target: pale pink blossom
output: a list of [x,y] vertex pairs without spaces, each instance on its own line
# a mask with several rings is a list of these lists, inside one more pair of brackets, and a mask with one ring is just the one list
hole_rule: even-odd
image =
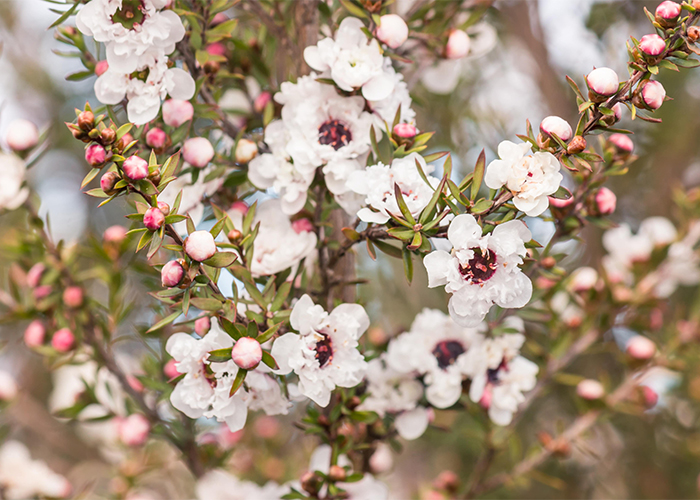
[[607,215],[611,214],[615,211],[616,207],[616,195],[609,189],[605,187],[601,187],[598,191],[595,196],[595,200],[598,211],[601,215]]
[[95,73],[98,77],[105,73],[108,70],[109,66],[107,60],[101,60],[96,63],[95,69]]
[[389,14],[381,16],[379,26],[376,31],[376,35],[379,40],[391,48],[395,49],[402,45],[407,39],[409,31],[407,24],[399,15],[393,14]]
[[195,333],[201,337],[202,337],[210,330],[211,326],[211,319],[207,316],[203,316],[194,321],[194,325]]
[[42,345],[44,341],[46,330],[43,324],[40,320],[34,320],[29,324],[25,330],[24,335],[24,340],[25,344],[29,347],[36,347]]
[[41,278],[47,267],[42,263],[37,263],[31,267],[27,274],[27,285],[31,288],[36,288],[40,283]]
[[163,103],[162,108],[163,121],[168,126],[176,128],[189,121],[193,118],[194,112],[193,106],[189,101],[176,99],[168,99]]
[[83,303],[83,290],[78,286],[69,286],[64,290],[63,295],[63,302],[66,307],[73,309],[80,307]]
[[185,241],[184,246],[185,251],[190,258],[195,261],[200,262],[204,261],[214,256],[216,252],[216,244],[212,235],[208,231],[200,230],[190,234]]
[[656,353],[656,345],[648,338],[640,335],[635,335],[628,340],[626,344],[626,350],[629,355],[636,359],[644,360],[649,359]]
[[259,342],[253,338],[247,337],[241,337],[234,345],[232,349],[232,358],[235,364],[240,368],[248,370],[255,368],[260,362],[262,358],[262,350]]
[[124,160],[122,167],[126,176],[133,181],[145,179],[148,175],[148,162],[136,155],[133,155]]
[[617,73],[613,70],[605,67],[596,68],[587,75],[586,80],[589,89],[600,96],[611,96],[617,92],[619,85],[619,81]]
[[177,286],[182,282],[185,273],[182,264],[176,260],[172,260],[164,265],[161,271],[161,278],[162,286],[171,288]]
[[602,398],[605,394],[605,390],[601,383],[595,380],[591,379],[586,379],[578,383],[576,390],[578,396],[584,399],[590,400],[594,400]]
[[203,168],[207,166],[214,156],[215,153],[212,145],[209,140],[203,137],[197,137],[186,140],[182,148],[182,154],[186,162],[197,168]]
[[655,17],[665,20],[675,20],[680,14],[681,10],[681,6],[677,3],[670,0],[666,0],[658,5],[655,11]]
[[117,432],[122,443],[128,446],[133,447],[141,446],[147,441],[150,430],[150,425],[148,420],[144,415],[135,413],[125,418],[117,418]]
[[163,225],[165,220],[165,216],[159,208],[155,207],[149,207],[144,214],[143,219],[144,226],[151,231],[156,231],[160,229]]
[[648,55],[652,56],[656,56],[660,54],[664,51],[666,47],[665,42],[663,38],[656,34],[647,34],[642,37],[639,43],[639,47],[642,52]]
[[117,243],[121,243],[126,237],[127,229],[120,225],[114,225],[107,228],[104,232],[103,237],[105,242]]
[[625,134],[616,133],[611,135],[608,139],[616,148],[624,152],[631,153],[634,148],[634,144],[632,140]]
[[10,123],[8,127],[8,131],[6,137],[6,141],[9,147],[14,151],[25,151],[37,145],[39,138],[39,132],[35,124],[25,119],[17,119]]
[[459,59],[464,57],[468,54],[470,47],[470,40],[466,32],[462,30],[454,30],[450,33],[446,47],[445,54],[448,59]]

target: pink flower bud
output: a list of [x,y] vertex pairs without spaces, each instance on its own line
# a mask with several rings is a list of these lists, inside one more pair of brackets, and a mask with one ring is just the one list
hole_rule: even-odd
[[223,56],[226,54],[226,50],[225,46],[221,43],[220,42],[217,42],[207,45],[206,50],[207,53],[211,55],[219,56]]
[[395,49],[402,45],[407,39],[409,31],[407,24],[401,17],[395,14],[381,15],[379,27],[377,28],[376,35],[379,40],[391,48]]
[[223,23],[224,22],[226,22],[229,18],[227,15],[222,12],[220,12],[215,15],[211,22],[211,26],[216,26]]
[[194,261],[201,262],[213,257],[216,253],[216,244],[212,235],[208,231],[200,230],[190,234],[185,241],[184,248],[187,255]]
[[168,137],[166,133],[161,129],[156,127],[149,130],[146,134],[146,142],[148,146],[152,148],[157,150],[161,150],[165,148],[167,143]]
[[14,399],[17,395],[18,390],[16,381],[9,373],[4,371],[0,370],[0,401],[10,401]]
[[165,220],[165,216],[159,208],[155,207],[150,207],[152,208],[147,209],[143,217],[143,222],[146,228],[151,231],[156,231],[160,229],[163,225]]
[[260,362],[262,358],[262,350],[259,342],[253,338],[247,337],[241,337],[234,345],[232,349],[232,359],[237,366],[247,370],[255,368]]
[[656,353],[656,346],[651,340],[646,337],[639,335],[635,335],[627,341],[626,348],[627,353],[634,358],[642,360],[650,359]]
[[240,139],[236,147],[235,154],[235,159],[237,163],[245,164],[251,161],[258,153],[258,148],[256,143],[250,140],[246,139]]
[[80,307],[83,303],[83,290],[78,286],[70,286],[65,289],[63,293],[63,302],[66,307],[73,309]]
[[46,330],[43,324],[40,320],[33,320],[27,327],[24,333],[24,341],[27,346],[31,348],[39,346],[43,344],[46,332]]
[[127,229],[122,226],[118,225],[113,225],[106,229],[103,235],[104,242],[117,243],[121,243],[126,237]]
[[163,371],[166,377],[170,380],[177,377],[181,374],[177,369],[176,365],[177,363],[174,359],[170,359],[164,366]]
[[557,116],[548,116],[541,121],[540,130],[543,134],[549,136],[553,134],[563,141],[568,141],[573,135],[572,129],[568,122]]
[[197,137],[186,140],[182,148],[182,153],[186,162],[197,168],[205,168],[214,156],[214,149],[208,139],[201,137]]
[[445,54],[448,59],[459,59],[464,57],[468,54],[470,47],[470,40],[466,32],[459,30],[454,30],[450,33],[446,47]]
[[556,208],[562,208],[566,207],[570,205],[574,202],[574,197],[572,196],[566,199],[554,198],[556,197],[549,196],[548,198],[550,206],[552,206]]
[[174,99],[170,99],[163,102],[162,109],[163,120],[166,125],[176,128],[180,126],[193,118],[194,112],[193,105],[188,101]]
[[602,398],[605,394],[605,390],[601,383],[595,380],[590,379],[586,379],[578,383],[576,391],[578,396],[584,399],[589,400],[596,400]]
[[279,433],[280,427],[279,421],[275,417],[266,415],[262,415],[254,421],[254,430],[256,434],[260,437],[264,439],[272,439]]
[[369,463],[371,471],[375,474],[379,474],[387,472],[393,467],[394,460],[393,459],[393,454],[390,446],[384,443],[380,443],[375,451],[370,458]]
[[676,20],[679,16],[681,11],[681,7],[678,3],[668,0],[661,2],[657,7],[655,11],[655,17],[659,20],[668,21],[672,21]]
[[615,117],[615,121],[619,121],[622,117],[622,109],[623,107],[621,103],[616,103],[612,108]]
[[116,188],[116,184],[121,180],[118,173],[114,171],[108,171],[101,177],[100,182],[100,186],[104,193],[111,196],[117,192]]
[[639,47],[642,52],[647,55],[653,56],[657,56],[663,52],[666,47],[665,42],[663,38],[656,34],[649,34],[642,37],[639,43]]
[[124,160],[122,167],[126,176],[133,181],[145,179],[148,175],[148,162],[136,155],[133,155]]
[[41,278],[46,268],[43,263],[37,263],[31,267],[27,274],[27,285],[31,288],[36,288],[40,283]]
[[244,215],[248,212],[249,207],[248,206],[245,202],[241,201],[236,201],[232,203],[231,208],[232,211],[236,211]]
[[608,140],[619,150],[622,152],[631,153],[634,148],[634,144],[627,134],[623,134],[615,133],[610,136]]
[[135,376],[131,374],[127,374],[126,377],[128,385],[135,391],[138,392],[142,392],[144,388],[144,387],[141,381]]
[[645,406],[648,408],[654,408],[658,402],[659,397],[657,393],[651,387],[647,386],[642,386],[642,394]]
[[652,110],[660,108],[663,103],[666,96],[666,92],[663,86],[660,82],[648,80],[644,85],[641,92],[642,99],[645,105]]
[[150,425],[146,417],[141,414],[133,414],[125,418],[121,418],[117,419],[117,432],[122,443],[131,447],[135,447],[143,445],[147,440],[150,430]]
[[202,337],[208,333],[211,327],[211,319],[207,316],[203,316],[194,321],[194,325],[195,333],[201,337]]
[[292,222],[292,227],[297,234],[304,232],[309,232],[313,231],[313,225],[310,220],[305,218],[301,218],[296,220]]
[[37,145],[39,138],[39,132],[35,124],[25,119],[17,119],[9,124],[6,140],[9,147],[14,151],[21,152],[29,149]]
[[88,164],[93,167],[98,167],[104,164],[106,157],[106,152],[103,146],[99,144],[91,144],[86,150],[85,154],[85,158]]
[[53,289],[50,285],[40,285],[35,288],[33,292],[33,296],[36,300],[40,300],[46,297],[51,293]]
[[105,73],[108,70],[109,66],[107,60],[101,60],[96,63],[95,69],[95,73],[98,77]]
[[157,207],[165,216],[169,215],[170,211],[170,207],[167,203],[162,201],[158,201],[157,203]]
[[603,67],[601,68],[597,68],[590,72],[586,78],[587,85],[591,91],[600,96],[611,96],[617,92],[619,85],[618,75],[610,68]]
[[161,278],[162,286],[170,288],[180,285],[185,275],[185,270],[181,263],[176,260],[172,260],[164,265],[161,270]]
[[272,99],[272,95],[269,91],[264,91],[259,94],[254,101],[254,109],[256,113],[262,113],[267,105]]
[[607,215],[611,214],[615,211],[616,207],[616,196],[609,188],[603,187],[595,194],[595,200],[598,211],[601,215]]
[[580,267],[571,274],[571,280],[570,284],[571,288],[574,292],[580,292],[587,291],[595,287],[598,280],[598,274],[596,270],[590,267]]
[[399,123],[393,127],[393,133],[397,136],[404,139],[409,139],[414,137],[418,134],[418,130],[413,124],[405,123]]
[[63,353],[68,352],[73,347],[75,340],[74,335],[70,329],[66,328],[62,328],[55,332],[53,335],[51,342],[52,347],[57,351]]

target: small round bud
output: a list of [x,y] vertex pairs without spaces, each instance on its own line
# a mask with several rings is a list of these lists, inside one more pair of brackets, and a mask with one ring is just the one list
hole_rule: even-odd
[[77,124],[83,131],[88,132],[94,128],[95,123],[95,119],[94,115],[91,111],[87,110],[80,113],[77,118]]
[[597,271],[593,268],[584,266],[576,269],[571,275],[570,287],[573,292],[584,292],[592,289],[596,286],[599,277]]
[[170,213],[170,207],[167,203],[162,201],[158,201],[157,204],[158,209],[167,217]]
[[262,350],[259,342],[253,338],[247,337],[241,337],[234,345],[232,349],[232,359],[236,365],[240,368],[248,370],[255,368],[260,362],[262,358]]
[[256,113],[261,114],[265,109],[267,105],[272,99],[272,95],[269,91],[264,91],[257,96],[254,101],[254,109]]
[[43,324],[40,320],[34,320],[29,324],[25,330],[24,335],[24,341],[27,346],[31,348],[39,346],[43,344],[45,338],[46,330]]
[[132,135],[128,133],[125,133],[119,140],[116,145],[118,149],[118,150],[122,151],[134,140]]
[[541,121],[540,130],[546,136],[556,135],[561,140],[565,142],[569,140],[572,136],[572,129],[568,122],[557,116],[548,116]]
[[40,283],[41,278],[43,274],[47,267],[42,263],[37,263],[30,268],[27,274],[26,281],[27,279],[27,285],[31,288],[36,288]]
[[107,145],[112,144],[116,139],[116,131],[111,128],[104,128],[100,133],[100,139],[103,145]]
[[197,168],[203,168],[207,166],[214,156],[215,153],[213,147],[207,138],[200,137],[187,139],[182,148],[183,157],[186,162]]
[[393,134],[400,138],[405,139],[410,139],[416,136],[419,130],[413,124],[405,123],[399,123],[393,127]]
[[237,240],[242,236],[241,232],[235,229],[232,229],[232,230],[228,232],[227,237],[229,241],[233,242]]
[[[696,26],[691,26],[687,28],[687,35],[689,40],[693,42],[696,42],[699,38],[700,40],[700,28]],[[700,9],[700,5],[696,8]],[[700,4],[700,0],[698,3]]]
[[672,27],[677,24],[681,11],[681,6],[674,1],[666,0],[657,6],[655,13],[655,20],[665,28]]
[[117,192],[115,188],[118,181],[121,180],[119,174],[114,171],[108,171],[101,177],[100,182],[100,186],[104,193],[111,196]]
[[313,223],[309,219],[305,218],[301,218],[296,220],[292,222],[292,227],[297,234],[304,232],[309,232],[313,231]]
[[162,109],[163,120],[166,125],[176,128],[189,121],[193,118],[194,112],[193,106],[189,101],[174,99],[170,99],[163,102]]
[[35,300],[40,300],[46,297],[52,293],[53,289],[50,285],[40,285],[33,290],[33,296]]
[[459,59],[464,57],[468,54],[470,47],[470,40],[466,32],[462,30],[454,30],[450,33],[445,51],[445,56],[449,59]]
[[65,289],[62,296],[64,305],[69,308],[74,309],[79,308],[83,303],[83,290],[78,286],[70,286]]
[[85,154],[85,158],[88,164],[93,167],[98,167],[104,164],[106,157],[106,152],[103,146],[99,144],[92,144],[86,149]]
[[318,494],[322,485],[322,479],[312,471],[308,471],[301,475],[300,482],[301,488],[306,492],[314,496]]
[[433,483],[436,489],[451,492],[456,492],[460,484],[460,480],[458,475],[454,472],[450,470],[441,471]]
[[656,346],[651,340],[646,337],[639,335],[635,335],[628,340],[626,346],[626,351],[632,358],[643,360],[649,359],[656,353]]
[[551,256],[547,256],[541,260],[541,265],[546,269],[551,269],[556,266],[557,262],[555,258]]
[[657,402],[658,404],[659,397],[656,391],[654,391],[651,387],[647,386],[641,386],[642,390],[642,395],[643,401],[645,406],[650,409],[656,406]]
[[157,231],[163,226],[165,218],[164,214],[156,207],[151,207],[144,212],[143,220],[144,226],[151,231]]
[[605,187],[601,187],[598,191],[595,196],[595,201],[597,209],[599,214],[603,215],[607,215],[611,214],[615,211],[616,207],[616,195],[609,189]]
[[96,76],[100,76],[106,72],[108,70],[109,66],[107,60],[101,60],[96,63],[94,71],[95,71]]
[[66,328],[62,328],[55,332],[52,338],[51,343],[52,347],[57,351],[63,353],[70,351],[74,344],[75,340],[74,335],[70,329]]
[[634,144],[627,134],[623,134],[615,133],[608,138],[609,142],[613,144],[620,153],[624,153],[628,154],[632,152],[634,148]]
[[227,15],[222,12],[220,12],[215,15],[211,22],[211,26],[216,26],[225,22],[230,18]]
[[152,167],[154,168],[149,167],[149,173],[147,178],[156,186],[160,185],[161,178],[161,174],[159,168],[156,166]]
[[35,124],[25,119],[17,119],[10,123],[6,137],[6,141],[8,145],[13,151],[18,152],[25,151],[37,145],[39,138],[39,132]]
[[596,400],[602,398],[605,394],[605,390],[601,383],[595,380],[587,379],[582,381],[577,385],[576,392],[578,396],[584,399],[589,400]]
[[237,163],[245,164],[250,162],[254,158],[258,155],[258,148],[256,143],[250,140],[246,139],[240,139],[236,147],[235,154],[235,159]]
[[[590,97],[609,97],[616,93],[619,87],[619,81],[617,73],[609,68],[604,67],[600,68],[596,68],[587,75],[586,80],[589,89],[594,95]],[[600,103],[600,98],[596,100]]]
[[231,208],[232,211],[236,211],[244,215],[248,212],[249,207],[248,206],[245,202],[241,201],[236,201],[232,203]]
[[148,162],[136,155],[133,155],[124,160],[122,167],[126,177],[133,181],[145,179],[149,173]]
[[373,473],[378,474],[388,472],[393,466],[394,461],[392,452],[390,446],[384,443],[380,443],[370,458],[369,463],[370,468]]
[[567,147],[567,154],[575,154],[583,152],[586,149],[587,145],[586,141],[584,137],[579,135],[575,135],[571,140]]
[[643,103],[648,109],[653,110],[660,108],[664,101],[666,96],[666,92],[662,84],[657,81],[648,80],[643,85],[641,91],[641,96]]
[[172,379],[178,377],[180,374],[176,367],[177,363],[174,359],[170,359],[165,365],[163,369],[163,372],[168,379]]
[[216,244],[214,239],[210,232],[202,230],[198,230],[190,234],[185,241],[184,248],[187,255],[194,261],[201,262],[213,257],[216,253]]
[[225,56],[226,52],[226,48],[224,44],[220,42],[216,42],[214,43],[208,44],[206,48],[206,52],[211,55],[220,56]]
[[347,474],[344,468],[338,465],[330,465],[328,476],[331,481],[336,482],[343,482],[347,478]]
[[203,316],[194,321],[194,329],[196,334],[202,337],[208,333],[211,327],[211,319],[207,316]]
[[185,275],[185,269],[181,262],[177,260],[172,260],[164,265],[161,270],[161,278],[162,286],[170,288],[178,286],[182,283]]
[[640,50],[645,54],[651,56],[658,56],[664,51],[666,47],[665,42],[663,38],[656,34],[647,34],[640,39],[639,46]]
[[143,445],[147,440],[150,430],[150,425],[148,419],[141,414],[133,414],[125,418],[119,418],[117,421],[117,431],[120,441],[126,445],[132,447],[137,447]]
[[616,103],[612,108],[615,118],[615,122],[619,121],[622,117],[622,109],[623,107],[621,103]]
[[108,228],[104,231],[103,238],[105,242],[119,244],[123,242],[126,237],[127,233],[127,229],[120,225],[113,225]]
[[163,150],[167,147],[169,142],[169,138],[167,134],[161,129],[156,127],[149,130],[146,134],[146,144],[150,147],[158,151]]
[[376,35],[379,40],[391,48],[395,49],[402,45],[407,39],[409,31],[407,24],[399,15],[393,14],[388,14],[380,17],[379,27],[377,28]]

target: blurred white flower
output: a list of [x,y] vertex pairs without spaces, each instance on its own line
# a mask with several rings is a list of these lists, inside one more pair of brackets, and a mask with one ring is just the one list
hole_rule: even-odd
[[0,450],[0,488],[3,494],[3,498],[10,500],[23,500],[37,496],[57,498],[66,498],[71,492],[72,488],[67,479],[51,470],[44,461],[32,460],[29,450],[21,442],[10,440],[5,442]]
[[25,179],[26,171],[26,166],[23,160],[12,154],[7,154],[0,151],[0,209],[14,210],[20,206],[27,198],[30,190],[26,187],[22,187]]
[[198,480],[195,488],[198,500],[277,500],[289,491],[287,487],[278,485],[271,481],[264,486],[259,486],[253,482],[241,480],[226,471],[219,469],[215,469],[208,472]]

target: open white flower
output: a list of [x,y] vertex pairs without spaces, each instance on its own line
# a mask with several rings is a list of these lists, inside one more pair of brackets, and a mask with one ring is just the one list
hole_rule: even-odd
[[476,327],[484,318],[493,304],[506,308],[520,308],[528,303],[532,295],[532,283],[519,267],[526,253],[525,243],[531,239],[531,233],[523,222],[515,220],[498,225],[491,234],[482,235],[482,229],[471,214],[457,215],[448,228],[448,238],[453,247],[451,253],[441,250],[437,250],[424,257],[424,264],[428,273],[429,287],[445,286],[445,290],[452,295],[449,302],[449,310],[452,317],[459,325]]
[[291,326],[300,333],[287,333],[275,340],[271,352],[280,367],[275,373],[287,374],[293,371],[299,376],[299,392],[323,407],[328,405],[332,390],[336,387],[352,387],[360,383],[367,369],[367,364],[358,348],[358,341],[369,325],[369,319],[363,307],[358,304],[341,304],[329,314],[319,305],[315,305],[308,295],[303,295],[293,308],[290,319]]
[[23,160],[12,154],[7,154],[0,151],[0,209],[14,210],[20,206],[27,198],[29,194],[29,189],[23,186],[26,173],[26,166]]
[[428,204],[434,193],[436,187],[440,181],[436,177],[428,176],[431,186],[425,182],[419,173],[416,162],[420,164],[423,170],[428,175],[435,168],[431,165],[426,165],[424,158],[416,153],[412,153],[405,157],[393,160],[390,166],[379,163],[358,171],[351,173],[347,182],[348,187],[357,193],[365,196],[365,203],[375,210],[368,208],[361,209],[357,214],[362,221],[383,224],[390,220],[390,214],[402,217],[395,195],[395,185],[399,186],[407,206],[412,215],[417,216]]
[[242,480],[223,470],[219,469],[215,469],[208,472],[196,482],[196,492],[198,500],[279,500],[282,496],[288,492],[288,488],[277,484],[271,481],[262,487],[252,482]]
[[504,186],[512,193],[515,206],[529,216],[537,216],[543,213],[549,206],[548,196],[557,191],[563,177],[560,172],[560,165],[555,156],[547,152],[537,152],[532,154],[530,143],[515,144],[509,141],[502,141],[497,148],[500,159],[492,161],[487,167],[484,180],[486,185],[493,190]]
[[45,462],[32,459],[29,451],[24,444],[13,440],[7,440],[0,449],[0,489],[3,493],[3,498],[10,500],[22,500],[38,496],[56,498],[66,498],[71,492],[71,486],[67,479],[51,470]]
[[351,92],[358,88],[362,88],[362,95],[369,100],[380,100],[386,98],[393,91],[395,83],[391,75],[387,75],[383,70],[384,59],[378,42],[374,39],[369,40],[362,30],[364,25],[358,18],[347,17],[341,23],[334,39],[328,38],[323,39],[315,46],[307,47],[304,52],[304,57],[309,66],[315,70],[322,72],[322,76],[331,78],[344,91]]

